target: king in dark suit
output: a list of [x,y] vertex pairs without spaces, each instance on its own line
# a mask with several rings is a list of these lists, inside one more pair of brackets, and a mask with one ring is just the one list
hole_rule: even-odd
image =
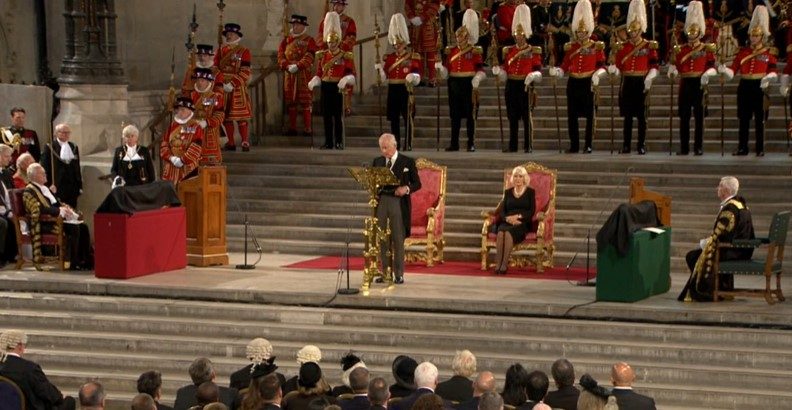
[[56,137],[51,144],[46,145],[42,154],[41,163],[45,170],[50,186],[54,185],[58,189],[55,193],[60,200],[77,210],[77,200],[82,191],[82,181],[79,150],[75,144],[69,141],[71,130],[67,124],[58,124],[55,128]]
[[[383,242],[381,250],[382,268],[385,275],[390,268],[394,275],[394,282],[400,284],[404,282],[404,239],[410,235],[411,222],[411,211],[410,194],[417,191],[422,187],[414,159],[397,152],[397,143],[394,134],[384,133],[379,139],[379,145],[382,156],[375,158],[373,162],[374,167],[389,167],[398,181],[398,185],[385,186],[381,189],[376,214],[380,228],[384,230],[389,220],[391,235],[390,242]],[[393,262],[387,257],[390,253],[393,257]],[[381,278],[376,281],[380,282]]]

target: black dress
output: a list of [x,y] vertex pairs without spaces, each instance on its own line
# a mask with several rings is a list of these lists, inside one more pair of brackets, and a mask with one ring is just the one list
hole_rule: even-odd
[[[524,240],[528,232],[532,231],[532,219],[535,212],[535,191],[531,188],[527,186],[525,191],[519,198],[514,196],[514,188],[510,188],[505,191],[500,210],[500,223],[498,224],[496,232],[509,232],[511,235],[515,244],[520,243]],[[522,224],[512,225],[506,222],[505,218],[512,215],[521,215]]]
[[134,147],[137,155],[127,151],[131,148],[123,144],[121,147],[116,148],[113,159],[111,174],[122,177],[128,186],[140,185],[152,182],[156,179],[153,162],[150,154],[147,148],[139,146]]

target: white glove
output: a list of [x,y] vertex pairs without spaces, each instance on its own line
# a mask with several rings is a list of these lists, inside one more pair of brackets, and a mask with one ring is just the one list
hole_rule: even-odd
[[448,77],[448,72],[446,68],[442,63],[438,61],[438,62],[435,63],[435,68],[438,72],[439,73],[441,78],[443,79],[447,79]]
[[224,91],[227,92],[232,92],[233,90],[233,85],[230,83],[225,83],[223,86]]
[[725,65],[724,64],[720,64],[717,69],[718,73],[719,73],[725,76],[727,80],[731,80],[734,76],[734,74],[733,70],[729,68]]
[[492,67],[492,74],[495,76],[500,76],[501,72],[503,71],[500,66],[495,65],[497,66]]
[[620,71],[616,66],[615,64],[612,64],[607,67],[607,72],[612,75],[616,75],[616,76],[620,75]]
[[388,79],[381,63],[378,63],[374,65],[374,67],[378,74],[381,81],[382,82],[384,82]]
[[122,187],[126,184],[124,180],[121,176],[117,176],[113,179],[111,189],[114,189],[118,187]]
[[308,88],[312,90],[313,89],[321,83],[321,79],[317,76],[315,76],[309,81],[308,86]]
[[170,161],[175,167],[180,168],[184,165],[182,161],[179,157],[175,156],[171,156],[169,159]]
[[287,69],[288,69],[288,72],[293,74],[297,72],[299,69],[297,65],[295,64],[290,64]]
[[669,65],[668,68],[667,74],[668,78],[673,80],[673,79],[679,75],[677,68],[673,65]]
[[779,91],[782,96],[785,97],[788,95],[790,87],[790,76],[786,74],[782,75],[782,76],[780,80],[780,84]]
[[601,76],[605,75],[606,71],[604,68],[598,68],[592,75],[592,89],[599,86],[600,80],[601,80]]
[[776,79],[777,79],[777,74],[773,72],[767,74],[761,79],[760,83],[760,87],[762,90],[766,90],[770,83]]
[[411,17],[410,21],[413,26],[420,26],[422,23],[422,21],[420,17],[417,16],[412,18]]
[[537,83],[541,81],[542,76],[541,72],[537,71],[534,71],[526,75],[524,83],[525,85],[529,85],[535,82]]
[[703,73],[701,79],[701,85],[705,87],[708,83],[711,77],[718,75],[716,69],[714,68],[710,68]]
[[439,11],[440,12],[442,12],[446,10],[446,8],[444,4],[440,4]]
[[421,78],[420,74],[414,73],[410,73],[405,76],[406,83],[407,82],[414,86],[419,84],[421,79]]
[[704,239],[700,239],[699,244],[700,249],[704,250],[703,249],[705,248],[709,238],[702,238]]
[[207,126],[208,125],[206,120],[199,120],[198,122],[201,127],[201,128],[205,129]]
[[564,72],[561,68],[557,67],[550,67],[548,70],[548,74],[552,77],[559,77],[559,78],[563,77],[564,73]]
[[658,73],[657,69],[653,68],[648,72],[644,82],[644,90],[648,92],[651,88],[654,79],[657,77]]
[[477,72],[471,81],[473,88],[474,89],[478,89],[479,86],[482,79],[483,79],[487,76],[482,72]]
[[354,86],[355,84],[355,79],[354,75],[349,74],[341,78],[338,83],[338,88],[341,89],[345,88],[348,86]]

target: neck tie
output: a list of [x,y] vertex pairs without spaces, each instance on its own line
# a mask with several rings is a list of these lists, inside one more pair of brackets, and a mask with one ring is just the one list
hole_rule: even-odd
[[392,163],[390,158],[389,157],[386,161],[386,167],[388,167],[390,169],[392,167]]

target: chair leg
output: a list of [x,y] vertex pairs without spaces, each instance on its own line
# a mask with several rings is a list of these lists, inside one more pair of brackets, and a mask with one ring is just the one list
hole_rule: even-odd
[[[719,268],[716,263],[716,268],[714,274],[713,295],[713,300],[714,302],[718,302],[720,298],[719,297],[719,275],[720,277],[718,270]],[[716,255],[716,259],[718,257],[717,253]]]
[[426,251],[426,255],[427,267],[432,267],[434,266],[435,252],[435,247],[434,243],[431,240],[427,242]]
[[764,296],[767,303],[771,305],[775,303],[774,299],[773,298],[773,292],[771,288],[771,274],[767,274],[766,276],[765,274],[766,282],[766,287],[764,292]]
[[776,273],[776,294],[779,301],[785,301],[785,297],[783,295],[780,283],[781,281],[781,272]]

